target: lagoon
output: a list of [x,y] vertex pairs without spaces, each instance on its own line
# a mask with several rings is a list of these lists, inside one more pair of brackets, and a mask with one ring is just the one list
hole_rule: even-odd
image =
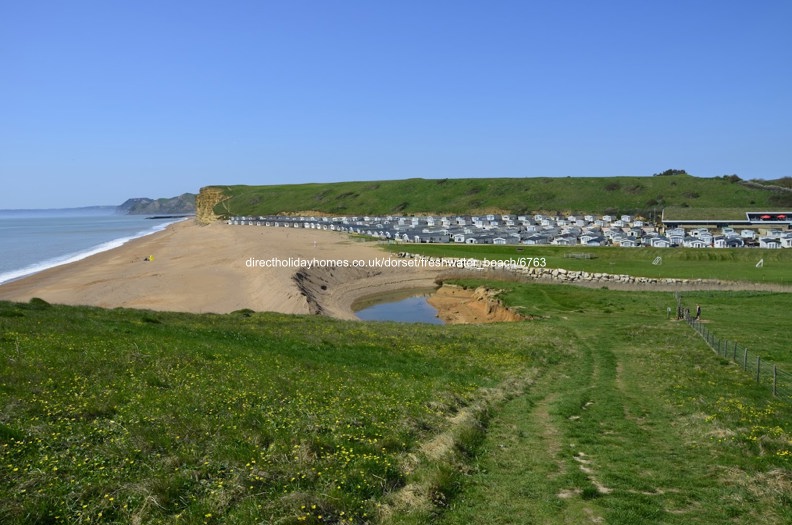
[[437,317],[437,310],[428,303],[428,293],[412,291],[404,298],[404,292],[395,296],[391,295],[386,298],[381,297],[372,304],[372,299],[360,305],[364,307],[355,311],[358,318],[365,321],[390,321],[408,323],[444,324],[443,320]]

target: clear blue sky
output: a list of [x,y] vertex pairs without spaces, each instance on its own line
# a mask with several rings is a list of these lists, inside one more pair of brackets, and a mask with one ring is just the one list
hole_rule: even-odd
[[673,167],[706,177],[735,173],[746,179],[792,176],[792,1],[590,1],[264,1],[29,1],[3,2],[0,11],[0,209],[117,204],[132,196],[170,197],[209,184],[261,184],[409,178],[649,175]]

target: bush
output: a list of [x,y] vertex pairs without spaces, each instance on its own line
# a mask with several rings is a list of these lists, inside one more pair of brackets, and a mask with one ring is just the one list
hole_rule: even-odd
[[40,310],[47,309],[51,307],[50,303],[42,299],[37,297],[32,297],[29,302],[31,309]]
[[656,173],[652,175],[654,176],[669,176],[690,175],[683,169],[668,169],[660,173]]

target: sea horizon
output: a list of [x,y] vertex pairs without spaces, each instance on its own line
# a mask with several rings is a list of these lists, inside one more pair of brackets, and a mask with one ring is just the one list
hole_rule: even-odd
[[88,214],[123,214],[118,211],[118,205],[94,205],[90,206],[51,208],[47,207],[41,208],[0,208],[0,215],[8,215],[39,214],[64,213],[62,214],[79,214],[83,213]]

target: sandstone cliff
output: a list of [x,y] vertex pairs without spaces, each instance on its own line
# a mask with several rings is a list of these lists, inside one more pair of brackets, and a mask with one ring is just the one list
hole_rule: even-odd
[[212,186],[208,186],[200,189],[199,193],[196,197],[195,204],[196,221],[201,224],[208,224],[219,219],[220,216],[214,212],[215,206],[228,198],[220,187]]

